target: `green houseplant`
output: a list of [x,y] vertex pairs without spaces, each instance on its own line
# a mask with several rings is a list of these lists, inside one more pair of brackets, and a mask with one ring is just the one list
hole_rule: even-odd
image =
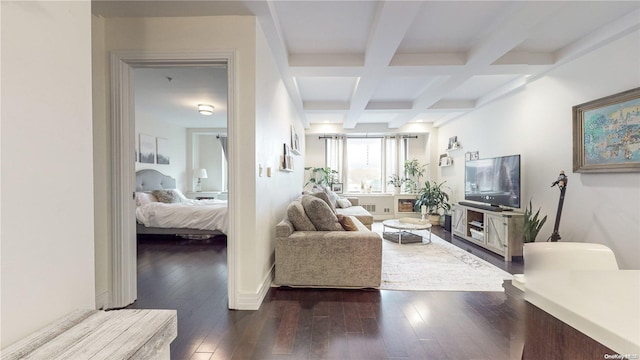
[[446,180],[439,184],[434,181],[431,182],[427,181],[424,186],[419,192],[419,196],[414,207],[414,211],[421,212],[422,206],[426,207],[430,222],[434,225],[438,225],[440,218],[440,211],[441,209],[443,214],[451,210],[451,205],[449,202],[449,195],[445,190],[444,183],[445,185]]
[[532,204],[531,199],[527,208],[525,208],[524,219],[524,243],[534,242],[540,230],[546,221],[547,217],[546,214],[543,218],[539,219],[539,213],[541,209],[539,207],[535,214],[533,214],[532,209]]
[[329,187],[335,182],[338,171],[334,170],[329,167],[305,167],[305,170],[310,171],[310,177],[305,186],[311,183],[322,186]]
[[394,192],[395,194],[399,194],[402,186],[406,181],[406,179],[404,178],[400,178],[400,176],[395,174],[388,176],[389,180],[388,179],[387,184],[392,185],[394,188]]
[[413,193],[417,192],[417,187],[420,182],[420,178],[424,175],[425,169],[425,165],[421,165],[417,159],[410,160],[405,160],[404,167],[406,184],[406,188],[408,192]]

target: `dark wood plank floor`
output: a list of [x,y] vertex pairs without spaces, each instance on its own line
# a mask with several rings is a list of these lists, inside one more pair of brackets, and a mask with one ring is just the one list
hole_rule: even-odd
[[[170,345],[173,360],[236,359],[512,359],[519,359],[523,345],[525,306],[521,292],[506,283],[504,293],[488,292],[423,292],[371,290],[338,290],[271,288],[259,311],[227,311],[226,241],[224,237],[205,241],[187,240],[171,237],[147,237],[138,240],[138,299],[130,308],[178,309],[178,338]],[[522,264],[505,265],[504,261],[463,240],[451,239],[451,234],[434,227],[434,233],[512,273],[521,272]]]

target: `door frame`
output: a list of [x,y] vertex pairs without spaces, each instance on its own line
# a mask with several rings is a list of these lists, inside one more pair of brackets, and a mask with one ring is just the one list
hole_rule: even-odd
[[234,238],[237,216],[237,192],[234,186],[239,175],[239,166],[235,160],[238,149],[236,138],[238,122],[237,115],[237,56],[235,51],[179,51],[175,52],[141,51],[114,51],[110,53],[111,139],[111,226],[112,236],[110,241],[111,265],[111,272],[109,308],[121,308],[133,303],[137,298],[137,271],[135,201],[135,170],[133,158],[135,153],[135,121],[133,81],[133,68],[142,67],[195,66],[219,65],[224,62],[227,66],[228,78],[227,131],[229,139],[228,150],[229,154],[228,169],[228,223],[227,246],[228,286],[228,308],[237,309],[237,253]]

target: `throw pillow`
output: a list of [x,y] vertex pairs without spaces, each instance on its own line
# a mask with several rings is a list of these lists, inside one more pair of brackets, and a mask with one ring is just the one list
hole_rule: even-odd
[[144,192],[136,192],[136,205],[139,206],[147,204],[152,202],[156,202],[158,201],[152,194]]
[[287,209],[287,215],[289,220],[293,225],[295,230],[300,231],[316,231],[316,228],[306,214],[301,202],[299,201],[292,201]]
[[181,199],[174,193],[168,190],[154,190],[150,193],[157,198],[159,202],[168,203],[177,203],[181,202]]
[[351,202],[347,199],[345,199],[341,198],[337,200],[337,207],[342,208],[348,208],[352,206]]
[[323,192],[317,192],[319,193],[314,193],[310,195],[321,199],[326,202],[333,212],[336,213],[335,207],[331,201],[327,193]]
[[338,219],[340,223],[345,231],[358,231],[358,227],[350,216],[338,215]]
[[336,215],[325,201],[317,197],[309,195],[304,195],[301,202],[307,215],[318,231],[344,231],[343,227],[339,223]]
[[329,189],[330,188],[325,188],[324,192],[328,195],[329,199],[332,204],[334,209],[337,207],[337,201],[339,198],[338,194],[337,194]]
[[170,193],[171,193],[181,200],[181,203],[189,199],[179,190],[177,189],[169,189],[171,190],[166,190]]

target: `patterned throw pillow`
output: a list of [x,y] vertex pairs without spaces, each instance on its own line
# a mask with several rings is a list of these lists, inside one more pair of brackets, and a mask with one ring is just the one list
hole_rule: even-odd
[[289,220],[293,225],[295,230],[300,231],[316,231],[316,228],[306,214],[301,202],[299,201],[294,201],[290,203],[287,209],[287,216]]
[[338,221],[336,214],[331,209],[327,203],[319,198],[311,195],[304,195],[301,201],[304,208],[305,212],[318,231],[344,231],[343,227]]
[[181,202],[181,199],[174,193],[169,190],[154,190],[150,193],[157,198],[159,202],[168,203],[177,203]]

